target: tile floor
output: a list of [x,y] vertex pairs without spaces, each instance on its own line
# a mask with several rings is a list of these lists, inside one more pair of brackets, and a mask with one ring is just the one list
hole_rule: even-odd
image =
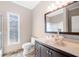
[[[22,51],[12,54],[5,55],[4,57],[24,57],[23,55],[23,51]],[[27,54],[25,57],[34,57],[34,54],[30,54],[30,55],[27,56]]]

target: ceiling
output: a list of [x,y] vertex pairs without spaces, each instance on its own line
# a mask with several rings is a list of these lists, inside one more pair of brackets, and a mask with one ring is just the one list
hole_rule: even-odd
[[41,1],[12,1],[12,2],[24,7],[25,7],[32,10],[33,9],[37,6],[36,5]]

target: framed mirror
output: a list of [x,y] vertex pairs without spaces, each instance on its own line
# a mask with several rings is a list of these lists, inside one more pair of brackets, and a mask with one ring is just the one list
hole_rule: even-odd
[[[75,3],[76,5],[78,4],[79,4],[78,2],[77,4],[76,3],[77,2],[74,2],[73,3],[69,5],[67,5],[67,6],[54,11],[49,12],[45,14],[45,32],[48,33],[55,33],[60,32],[62,34],[68,34],[79,35],[79,27],[78,29],[79,23],[78,24],[79,21],[79,7],[77,8],[74,7],[74,3]],[[66,7],[70,6],[71,8],[71,5],[72,5],[72,9],[70,10]]]
[[65,10],[61,9],[59,10],[58,10],[52,13],[46,15],[46,32],[58,32],[56,31],[64,32],[64,26],[63,28],[64,20],[64,11]]

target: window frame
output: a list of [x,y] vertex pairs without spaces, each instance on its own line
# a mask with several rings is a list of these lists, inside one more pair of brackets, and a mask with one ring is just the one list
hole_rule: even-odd
[[[10,12],[7,12],[7,18],[8,18],[7,22],[8,26],[7,25],[8,33],[8,45],[19,44],[20,42],[20,16],[18,14]],[[16,42],[11,42],[10,37],[10,25],[9,27],[10,23],[9,21],[10,19],[10,15],[13,15],[18,17],[18,41]]]

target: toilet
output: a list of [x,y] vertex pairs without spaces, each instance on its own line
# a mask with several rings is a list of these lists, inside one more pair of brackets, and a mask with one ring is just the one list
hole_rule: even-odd
[[26,43],[22,45],[23,51],[23,56],[29,56],[33,54],[34,54],[35,48],[35,39],[38,39],[34,37],[32,37],[31,40],[31,42]]

